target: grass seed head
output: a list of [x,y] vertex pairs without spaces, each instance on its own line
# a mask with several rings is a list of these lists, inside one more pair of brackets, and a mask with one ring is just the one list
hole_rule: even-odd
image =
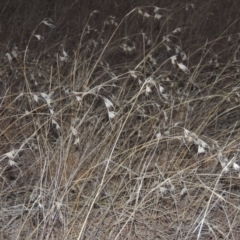
[[104,98],[104,102],[107,109],[114,108],[114,107],[113,103],[107,98]]
[[6,56],[9,62],[11,63],[12,61],[12,55],[11,57],[10,53],[6,53]]
[[14,159],[14,158],[16,155],[16,150],[13,150],[9,152],[4,154],[4,156],[5,156],[10,159]]
[[199,145],[198,148],[198,155],[201,154],[206,153],[206,151],[203,147]]
[[113,119],[116,115],[117,114],[113,111],[108,111],[108,113],[109,119]]
[[182,63],[178,63],[178,60],[177,63],[178,66],[182,71],[188,75],[190,74],[190,72],[188,68]]
[[41,22],[44,24],[50,27],[51,28],[55,28],[55,25],[54,25],[52,20],[50,18],[46,18]]
[[233,166],[234,170],[239,171],[240,171],[240,167],[237,163],[233,163]]
[[188,194],[188,189],[185,187],[181,190],[180,195],[183,196],[185,195]]

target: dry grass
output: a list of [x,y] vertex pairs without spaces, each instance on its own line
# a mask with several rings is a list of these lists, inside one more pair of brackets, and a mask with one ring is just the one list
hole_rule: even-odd
[[[116,17],[101,10],[88,12],[91,6],[85,5],[79,10],[77,1],[64,7],[61,1],[53,6],[41,1],[41,8],[36,4],[33,8],[9,1],[2,8],[3,23],[2,34],[9,32],[3,39],[0,69],[0,140],[0,154],[1,216],[0,223],[1,239],[194,239],[240,239],[239,193],[240,161],[238,156],[240,140],[239,61],[239,37],[236,31],[238,22],[233,6],[230,11],[233,17],[224,25],[216,25],[216,15],[221,13],[227,19],[223,3],[213,10],[214,0],[207,7],[215,13],[212,20],[209,14],[208,22],[194,20],[207,5],[177,4],[155,7],[137,7],[121,4],[116,7]],[[16,13],[11,19],[4,18],[10,10]],[[36,9],[45,9],[44,16],[40,10],[39,17],[34,17]],[[216,26],[211,32],[205,29],[213,20],[212,27]],[[81,19],[75,14],[78,10],[85,13]],[[19,26],[18,15],[24,24]],[[7,30],[5,23],[13,24]]]

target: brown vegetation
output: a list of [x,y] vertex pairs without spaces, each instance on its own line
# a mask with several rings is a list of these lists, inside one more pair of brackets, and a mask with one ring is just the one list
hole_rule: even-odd
[[239,46],[239,4],[228,1],[197,1],[189,3],[185,1],[148,1],[148,7],[144,1],[71,1],[30,1],[11,0],[0,4],[1,41],[0,70],[0,172],[1,200],[0,239],[201,239],[240,239],[239,193],[240,171],[239,149],[240,139]]

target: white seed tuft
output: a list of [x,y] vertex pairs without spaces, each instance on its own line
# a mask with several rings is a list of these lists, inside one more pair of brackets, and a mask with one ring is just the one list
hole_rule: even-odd
[[51,102],[52,102],[50,94],[49,95],[43,92],[44,93],[40,93],[40,94],[45,100],[50,107]]
[[39,40],[44,40],[44,37],[40,35],[33,35]]
[[146,88],[146,95],[147,95],[152,92],[152,91],[149,85],[147,83]]
[[55,25],[51,22],[53,22],[50,18],[46,18],[41,22],[44,24],[50,27],[51,28],[55,28]]
[[162,137],[162,134],[160,132],[156,134],[156,137],[159,141]]
[[114,106],[112,102],[107,98],[104,98],[104,102],[107,109],[108,109],[112,107],[114,108]]
[[159,187],[160,192],[162,195],[167,193],[168,189],[164,187]]
[[60,128],[59,124],[52,118],[52,124],[55,125],[57,130],[61,129]]
[[177,28],[174,30],[173,31],[174,34],[178,32],[181,32],[181,28]]
[[113,119],[116,115],[117,114],[113,111],[108,111],[108,115],[110,119]]
[[39,99],[37,95],[33,94],[34,101],[37,102],[38,102]]
[[173,55],[175,56],[170,57],[172,64],[175,68],[177,60],[177,55]]
[[17,163],[10,159],[9,160],[9,165],[11,166],[15,166],[13,165],[17,166]]
[[9,62],[12,62],[12,56],[8,53],[5,54],[8,59]]
[[74,127],[71,126],[71,130],[73,135],[76,136],[78,132],[77,131]]
[[190,72],[188,68],[182,63],[179,63],[177,62],[178,67],[185,73],[188,75],[190,74]]
[[201,146],[199,144],[198,149],[198,154],[206,153],[205,149]]
[[17,151],[13,150],[9,152],[4,154],[4,156],[8,157],[9,159],[13,159],[15,156],[16,152]]
[[136,76],[135,71],[129,71],[131,76],[135,79],[137,78],[137,74]]
[[164,91],[164,87],[162,87],[159,83],[159,89],[160,93],[163,93]]
[[18,47],[17,49],[16,45],[12,50],[12,54],[16,59],[17,57]]
[[154,15],[154,19],[158,20],[163,16],[157,13]]
[[182,196],[188,193],[188,191],[186,187],[185,187],[181,190],[180,195]]
[[78,145],[80,142],[80,141],[79,137],[75,139],[74,144],[74,145]]
[[239,171],[240,170],[240,166],[236,163],[233,163],[233,166],[234,170]]

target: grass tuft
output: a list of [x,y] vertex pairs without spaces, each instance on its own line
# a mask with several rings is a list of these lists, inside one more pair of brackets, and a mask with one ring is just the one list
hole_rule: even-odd
[[102,4],[80,3],[76,1],[66,5],[64,1],[37,1],[31,5],[15,1],[2,4],[1,46],[0,61],[0,194],[1,204],[0,239],[7,239],[193,239],[239,239],[239,191],[240,163],[239,158],[240,130],[239,71],[239,44],[237,3],[227,8],[224,0],[216,9],[214,1],[195,4],[181,4],[177,1],[162,1],[159,6],[146,6],[139,0],[139,5],[109,1],[105,10]]

